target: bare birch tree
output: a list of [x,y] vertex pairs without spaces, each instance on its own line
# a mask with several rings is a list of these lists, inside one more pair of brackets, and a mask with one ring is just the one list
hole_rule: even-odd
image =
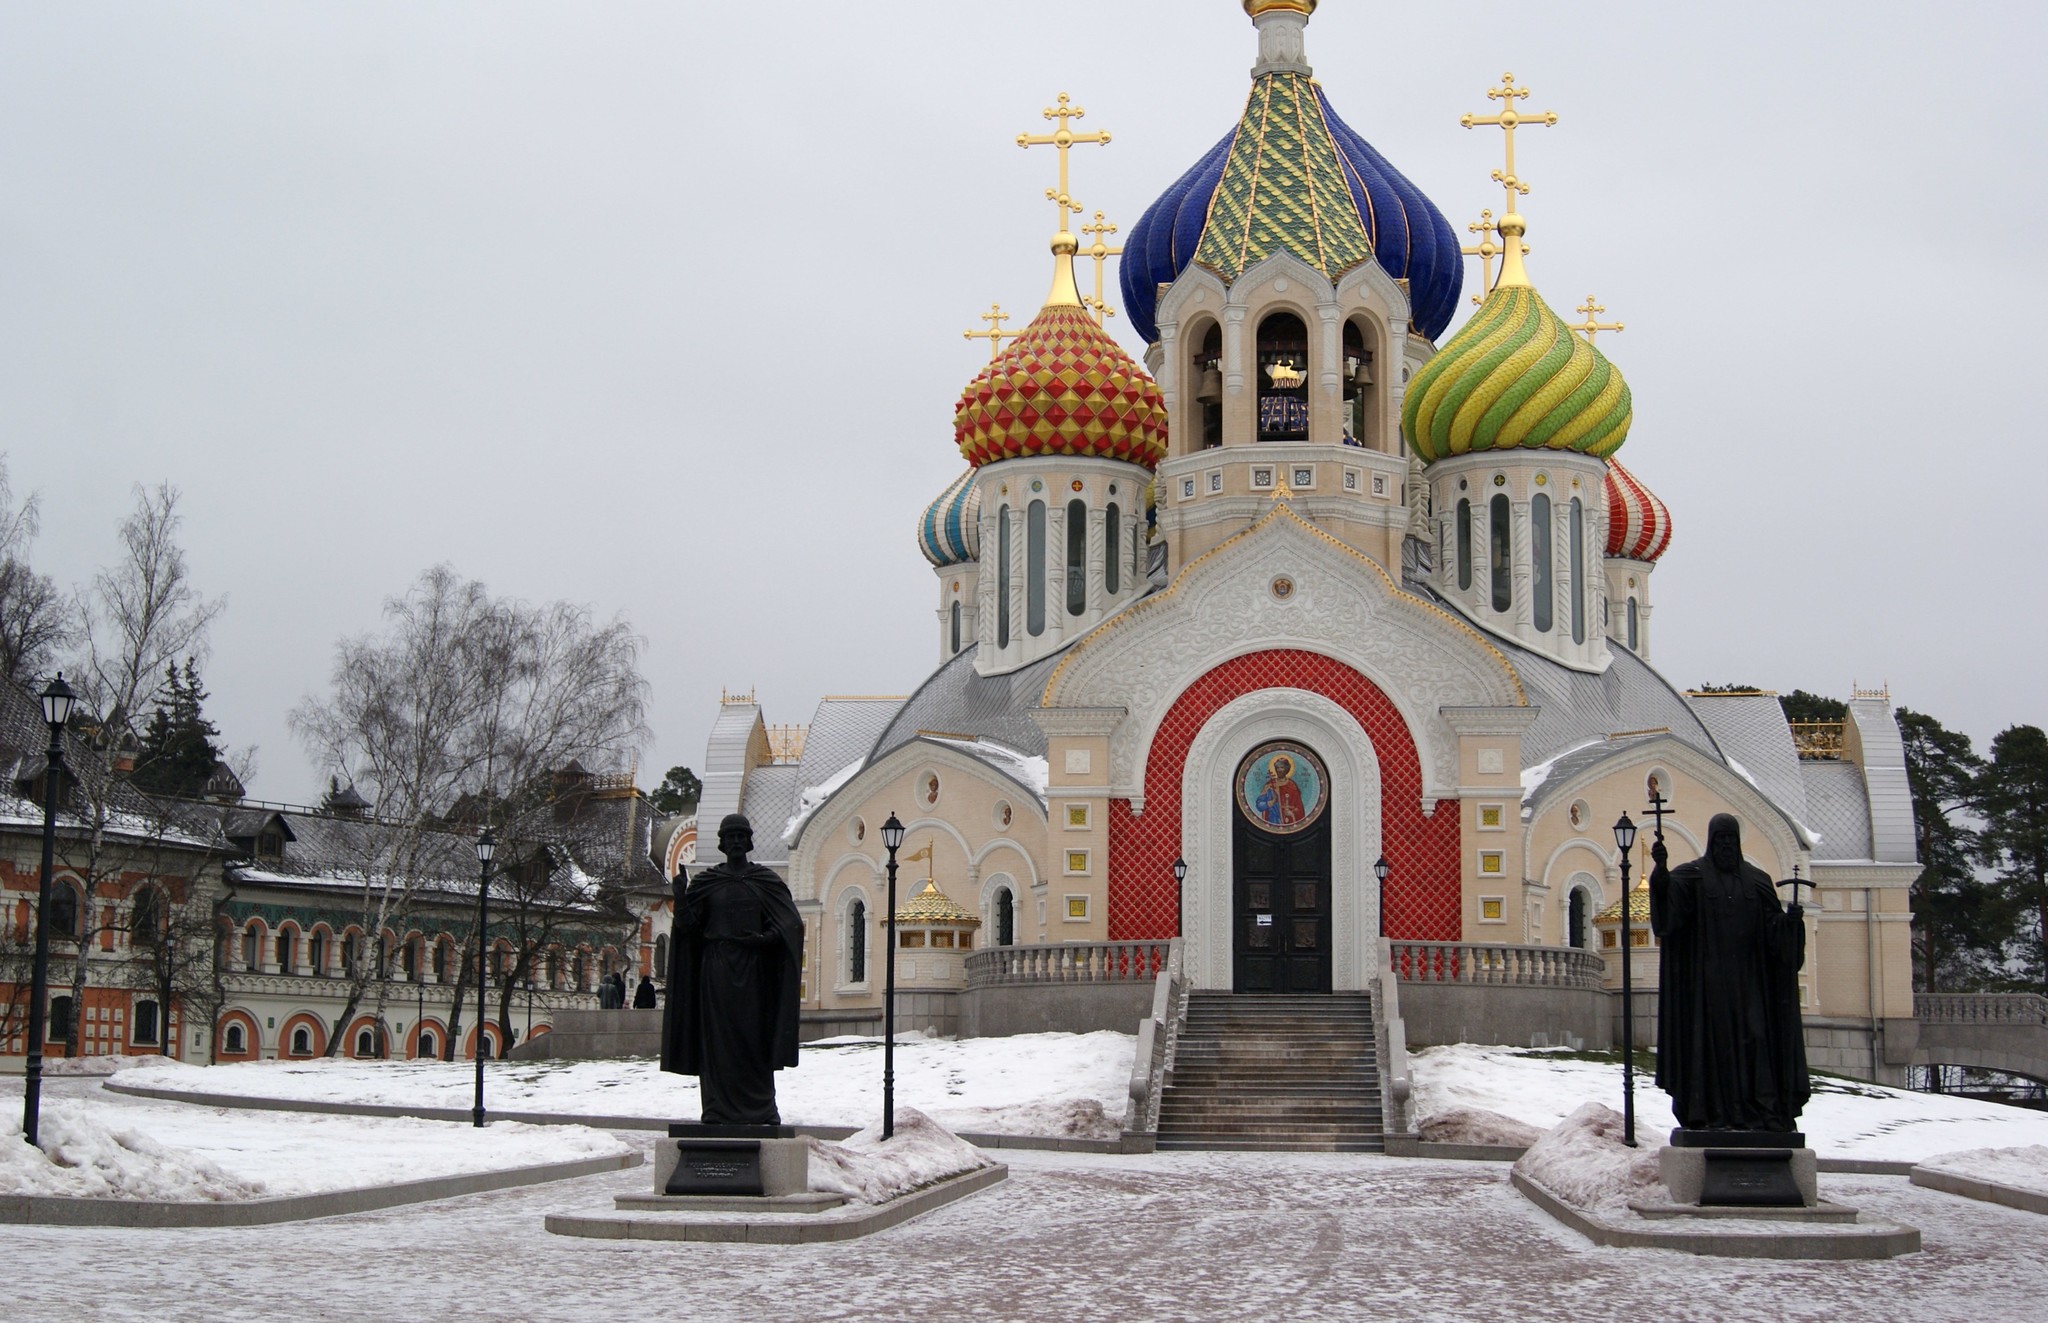
[[45,674],[74,633],[71,604],[48,576],[36,573],[28,562],[28,548],[39,530],[40,500],[34,493],[15,504],[4,454],[0,456],[0,675],[25,686]]

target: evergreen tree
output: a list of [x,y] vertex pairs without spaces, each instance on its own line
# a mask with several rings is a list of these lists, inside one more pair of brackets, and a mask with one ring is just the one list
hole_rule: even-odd
[[1903,739],[1914,814],[1917,854],[1923,870],[1913,886],[1914,938],[1918,990],[1931,992],[1969,990],[1983,986],[1998,962],[2009,928],[2009,917],[1994,889],[1974,869],[1980,838],[1969,822],[1983,765],[1967,734],[1948,730],[1935,718],[1901,707],[1896,713]]
[[1984,821],[1979,844],[1980,859],[1995,870],[2022,930],[2033,929],[2021,961],[2036,985],[2048,992],[2048,734],[2038,727],[2017,724],[1999,733],[1992,742],[1989,764],[1978,778],[1978,805]]
[[188,657],[181,672],[175,664],[167,665],[165,684],[144,732],[133,778],[137,787],[156,794],[190,797],[202,796],[221,759],[217,728],[203,714],[202,705],[208,696],[197,675],[194,660]]
[[1779,701],[1787,720],[1791,722],[1834,722],[1847,720],[1849,708],[1844,701],[1796,689],[1789,694],[1781,695]]
[[694,813],[701,794],[701,780],[686,766],[676,766],[668,770],[663,781],[649,797],[657,811],[665,815]]

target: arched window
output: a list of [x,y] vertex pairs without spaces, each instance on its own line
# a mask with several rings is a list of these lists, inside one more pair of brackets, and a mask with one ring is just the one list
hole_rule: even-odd
[[1008,887],[998,888],[995,899],[995,936],[997,945],[1007,947],[1015,944],[1015,905],[1013,893]]
[[668,977],[669,955],[669,938],[667,934],[660,934],[655,937],[653,962],[655,978],[664,980]]
[[47,1039],[54,1042],[69,1041],[73,1014],[73,1000],[69,995],[52,997],[49,1005]]
[[1220,326],[1210,323],[1191,362],[1191,376],[1195,384],[1194,397],[1199,412],[1197,433],[1201,450],[1222,446],[1222,414],[1223,388],[1221,368],[1222,346]]
[[1552,629],[1554,604],[1552,549],[1551,501],[1547,494],[1539,492],[1531,499],[1532,557],[1533,624],[1539,632],[1547,633]]
[[867,954],[867,909],[863,900],[855,898],[848,912],[848,983],[861,983],[867,980],[866,958]]
[[1032,637],[1039,637],[1045,629],[1047,511],[1043,501],[1033,501],[1027,506],[1025,561],[1026,587],[1026,633]]
[[294,1029],[291,1037],[289,1052],[293,1056],[310,1056],[312,1052],[310,1030],[303,1025]]
[[1490,501],[1489,529],[1491,606],[1497,612],[1506,613],[1512,606],[1512,588],[1510,502],[1506,494],[1496,494]]
[[487,1030],[479,1035],[478,1053],[485,1060],[495,1059],[497,1055],[496,1034]]
[[1471,502],[1467,499],[1459,499],[1456,509],[1456,546],[1458,570],[1458,585],[1461,590],[1468,590],[1472,587],[1473,567],[1473,526]]
[[253,972],[261,968],[260,935],[256,925],[252,924],[243,932],[243,967]]
[[51,886],[49,924],[52,935],[75,940],[79,935],[81,906],[78,892],[68,883],[58,880]]
[[316,977],[327,975],[327,956],[328,938],[325,932],[317,930],[310,937],[308,943],[308,967],[311,974]]
[[142,1000],[135,1003],[132,1015],[132,1028],[133,1042],[138,1045],[156,1045],[159,1041],[159,1006],[154,1000]]
[[1345,406],[1345,432],[1342,443],[1365,448],[1378,449],[1375,383],[1373,373],[1373,353],[1367,341],[1366,332],[1358,321],[1352,320],[1344,325],[1341,385]]
[[589,970],[585,954],[580,951],[574,954],[572,965],[574,983],[577,991],[589,991]]
[[422,969],[422,949],[420,939],[414,938],[407,941],[402,950],[403,977],[408,981],[419,981]]
[[444,936],[436,941],[433,956],[433,974],[436,982],[445,983],[448,979],[453,962],[452,940]]
[[1257,338],[1258,395],[1257,414],[1257,439],[1265,442],[1307,439],[1309,411],[1307,395],[1308,367],[1308,341],[1306,325],[1291,312],[1275,312],[1260,323]]
[[131,946],[142,948],[154,947],[159,941],[163,924],[163,904],[161,894],[153,888],[142,888],[134,897],[130,920]]
[[417,1057],[430,1059],[438,1056],[436,1035],[430,1030],[424,1030],[419,1034],[416,1052]]
[[370,1027],[364,1027],[357,1032],[355,1043],[355,1056],[359,1058],[373,1058],[377,1056],[376,1035]]
[[1589,945],[1590,894],[1584,887],[1577,887],[1570,892],[1568,903],[1567,926],[1567,942],[1573,948],[1586,949]]
[[1076,617],[1086,611],[1087,539],[1087,510],[1083,501],[1074,498],[1067,504],[1066,553],[1066,605],[1068,613]]
[[360,935],[352,932],[344,935],[341,945],[341,959],[342,973],[344,977],[353,977],[360,955]]
[[1639,627],[1639,615],[1637,598],[1630,596],[1626,604],[1626,644],[1631,652],[1639,651],[1638,635]]
[[956,599],[950,605],[950,638],[949,653],[957,654],[961,647],[962,639],[962,603]]
[[241,1055],[247,1052],[245,1030],[239,1022],[231,1022],[226,1028],[223,1035],[222,1052],[227,1055]]
[[1579,497],[1572,497],[1569,508],[1571,623],[1573,641],[1580,644],[1585,641],[1585,611],[1586,589],[1584,574],[1585,557],[1584,550],[1583,506]]
[[1009,646],[1011,626],[1010,588],[1012,571],[1012,555],[1009,507],[1006,503],[1000,507],[997,514],[997,579],[996,583],[997,645],[1000,648]]
[[296,958],[296,931],[289,929],[282,929],[277,933],[274,943],[276,960],[280,973],[291,973],[294,969]]
[[559,988],[561,984],[561,953],[560,948],[550,948],[547,953],[546,960],[546,978],[549,988]]
[[1104,513],[1105,558],[1105,592],[1114,597],[1120,590],[1121,548],[1121,513],[1118,503],[1109,503]]

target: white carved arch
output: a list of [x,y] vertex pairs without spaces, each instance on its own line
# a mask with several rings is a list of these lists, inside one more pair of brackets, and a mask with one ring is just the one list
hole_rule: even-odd
[[1022,844],[1010,838],[1004,837],[989,841],[970,861],[978,870],[990,859],[1006,850],[1014,853],[1021,862],[1021,868],[1026,886],[1035,887],[1041,884],[1035,859]]
[[1378,757],[1369,736],[1349,713],[1322,695],[1295,689],[1266,689],[1239,697],[1212,714],[1192,743],[1182,776],[1181,856],[1189,865],[1183,916],[1191,984],[1198,988],[1229,989],[1232,985],[1234,775],[1240,760],[1256,746],[1274,739],[1296,739],[1318,753],[1329,776],[1327,812],[1332,815],[1332,987],[1338,990],[1366,988],[1377,968],[1379,885],[1368,863],[1381,855],[1381,777]]
[[[1744,828],[1746,842],[1754,835],[1767,841],[1784,868],[1804,856],[1805,847],[1796,834],[1792,820],[1753,784],[1703,752],[1668,734],[1618,750],[1613,757],[1594,762],[1561,781],[1543,784],[1538,816],[1563,810],[1580,792],[1617,773],[1639,771],[1646,775],[1653,766],[1689,777],[1729,805]],[[1676,816],[1666,816],[1666,836],[1676,836],[1697,853],[1702,848],[1695,832]],[[1651,823],[1641,811],[1629,810],[1645,834]]]

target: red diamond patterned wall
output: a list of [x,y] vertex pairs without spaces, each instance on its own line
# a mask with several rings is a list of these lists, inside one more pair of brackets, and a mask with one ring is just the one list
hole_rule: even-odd
[[1439,800],[1431,817],[1421,813],[1421,769],[1415,744],[1400,714],[1381,689],[1355,669],[1322,655],[1299,650],[1269,650],[1227,661],[1196,680],[1173,703],[1155,736],[1144,776],[1146,813],[1134,816],[1127,798],[1109,801],[1109,940],[1157,940],[1172,936],[1176,919],[1172,864],[1180,852],[1182,771],[1189,748],[1204,724],[1224,705],[1248,693],[1281,686],[1322,694],[1351,714],[1371,737],[1381,765],[1383,846],[1391,868],[1386,897],[1388,935],[1397,939],[1449,941],[1461,940],[1460,815],[1456,800]]

